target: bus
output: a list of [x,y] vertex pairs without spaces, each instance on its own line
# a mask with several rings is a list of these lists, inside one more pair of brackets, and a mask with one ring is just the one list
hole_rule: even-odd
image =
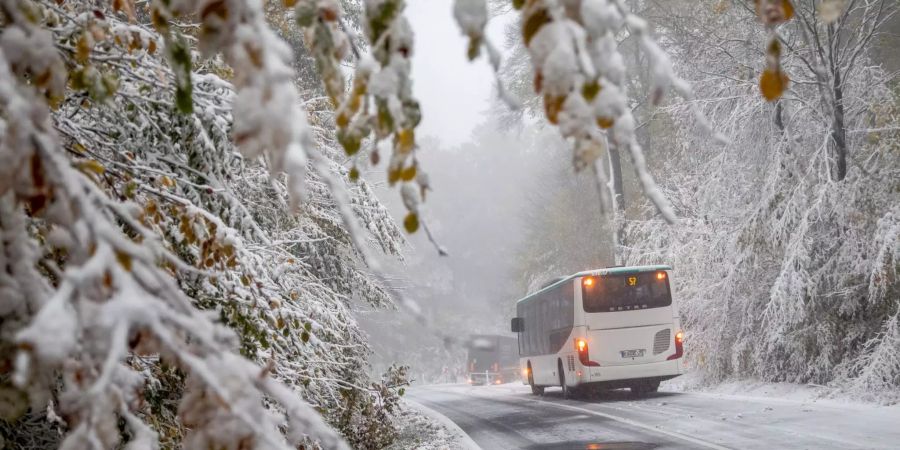
[[473,385],[500,384],[515,381],[519,371],[517,345],[516,338],[507,336],[493,335],[472,335],[469,341],[466,367],[467,383]]
[[533,394],[542,395],[546,386],[560,386],[565,397],[588,390],[626,388],[638,396],[657,391],[660,382],[682,374],[683,338],[677,309],[672,300],[671,266],[665,265],[647,266],[615,267],[586,271],[560,278],[518,301],[511,327],[518,337],[519,362],[523,384],[530,385]]

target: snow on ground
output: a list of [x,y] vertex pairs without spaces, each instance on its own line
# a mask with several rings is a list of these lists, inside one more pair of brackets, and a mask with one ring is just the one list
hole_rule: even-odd
[[812,402],[848,406],[871,407],[875,404],[886,406],[897,404],[900,397],[900,392],[891,392],[873,393],[862,395],[835,387],[812,384],[802,384],[782,382],[768,382],[757,380],[732,380],[714,384],[704,381],[699,373],[689,373],[661,384],[660,390],[666,392],[686,392],[703,394],[728,396],[737,398],[744,397],[755,398],[759,397],[803,403]]
[[458,426],[441,414],[413,401],[404,400],[405,407],[398,417],[400,424],[399,435],[395,443],[384,450],[435,450],[462,449],[475,450],[480,449]]

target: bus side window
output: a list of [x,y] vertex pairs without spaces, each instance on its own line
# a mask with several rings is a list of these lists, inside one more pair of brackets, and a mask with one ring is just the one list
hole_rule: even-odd
[[540,316],[541,326],[541,346],[540,350],[541,354],[546,354],[550,353],[550,333],[552,324],[551,299],[545,294],[541,301],[541,312]]
[[563,288],[562,299],[562,305],[563,317],[562,315],[563,326],[570,329],[574,326],[574,294],[575,296],[574,284],[570,282],[565,284]]
[[[520,356],[524,355],[523,346],[523,338],[524,336],[521,331],[517,336],[517,345],[518,353]],[[523,317],[523,309],[522,305],[518,305],[516,309],[516,317],[521,318]],[[520,320],[524,323],[524,319]]]
[[524,337],[525,355],[533,355],[533,346],[532,342],[535,331],[535,327],[533,309],[533,301],[530,301],[523,306],[525,321]]

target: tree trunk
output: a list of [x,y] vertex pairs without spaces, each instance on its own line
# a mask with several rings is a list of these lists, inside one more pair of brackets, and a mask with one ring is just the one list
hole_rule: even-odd
[[847,156],[846,133],[844,121],[843,96],[843,91],[841,83],[841,75],[839,69],[833,68],[833,74],[834,78],[833,91],[834,98],[832,130],[831,135],[833,143],[834,155],[836,161],[835,176],[835,181],[841,181],[845,178],[847,170]]
[[625,210],[626,208],[622,175],[620,152],[615,144],[610,144],[608,151],[610,162],[610,172],[612,180],[613,189],[614,211],[615,240],[614,247],[614,264],[624,264],[623,255],[623,249],[626,244],[625,225]]
[[834,49],[835,44],[835,40],[839,38],[834,31],[834,26],[830,23],[827,28],[829,41],[828,49],[830,69],[832,74],[832,95],[833,99],[832,110],[832,126],[831,135],[833,154],[835,160],[834,181],[841,181],[845,178],[847,169],[847,156],[846,133],[844,119],[842,78],[840,70],[840,64],[836,60],[837,56]]

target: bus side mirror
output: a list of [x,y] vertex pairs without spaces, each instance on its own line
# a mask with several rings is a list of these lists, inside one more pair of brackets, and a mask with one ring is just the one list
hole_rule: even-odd
[[524,324],[522,318],[515,317],[517,318],[511,318],[511,331],[517,333],[522,332],[524,328]]

